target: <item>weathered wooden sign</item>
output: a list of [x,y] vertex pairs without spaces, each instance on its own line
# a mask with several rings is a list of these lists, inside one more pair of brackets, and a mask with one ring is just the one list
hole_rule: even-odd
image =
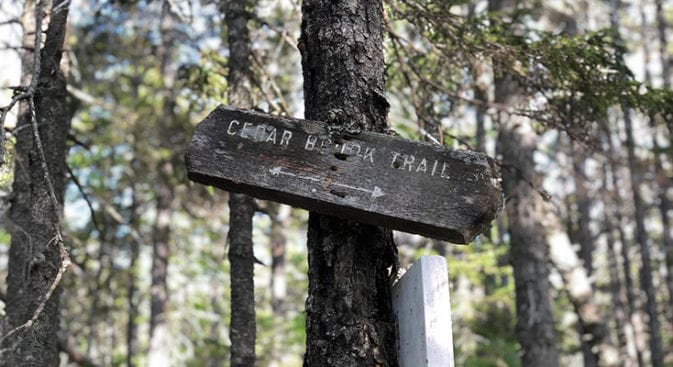
[[219,106],[197,126],[186,155],[188,177],[197,182],[322,213],[459,243],[468,243],[494,219],[501,206],[501,194],[497,167],[487,155],[475,152],[449,149],[443,146],[405,140],[395,136],[364,131],[356,135],[330,132],[326,123],[289,118]]

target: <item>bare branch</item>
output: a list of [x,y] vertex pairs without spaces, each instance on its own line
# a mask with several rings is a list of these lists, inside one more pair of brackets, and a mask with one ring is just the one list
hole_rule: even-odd
[[69,361],[83,367],[97,367],[97,364],[87,357],[80,352],[71,347],[65,338],[60,338],[58,344],[58,346],[61,351],[67,354]]
[[84,142],[71,133],[69,133],[67,138],[69,138],[67,139],[75,144],[73,145],[79,146],[83,148],[88,151],[91,151],[91,147],[90,144]]
[[[253,78],[266,96],[268,101],[274,108],[278,112],[284,112],[287,116],[291,116],[287,103],[283,95],[281,90],[273,78],[268,72],[264,66],[257,53],[252,52],[252,59],[259,72],[263,74],[266,78],[273,91],[273,93],[266,88],[265,87],[263,82],[257,78]],[[279,104],[273,102],[274,93],[276,98],[278,98]]]
[[18,18],[14,18],[12,19],[7,20],[3,21],[0,21],[0,26],[12,24],[21,24],[19,19]]
[[[0,115],[0,131],[4,130],[4,126],[6,118],[9,112],[19,101],[30,98],[32,96],[28,93],[20,93],[22,94],[15,95],[12,99],[9,105],[4,107],[0,108],[2,111]],[[0,133],[0,167],[4,159],[4,133]]]
[[76,186],[82,195],[90,211],[91,219],[93,226],[99,233],[103,233],[97,221],[96,217],[96,213],[89,198],[89,195],[85,192],[83,187],[79,181],[77,177],[73,172],[69,165],[66,164],[66,168],[69,175],[72,181]]

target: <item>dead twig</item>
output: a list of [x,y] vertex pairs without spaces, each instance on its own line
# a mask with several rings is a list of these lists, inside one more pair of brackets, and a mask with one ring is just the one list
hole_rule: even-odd
[[69,175],[72,181],[78,189],[87,204],[90,211],[91,219],[93,226],[99,233],[103,233],[96,218],[96,213],[94,209],[91,201],[88,194],[85,192],[84,188],[77,177],[73,172],[69,165],[66,164],[66,168]]
[[67,354],[69,362],[72,362],[80,366],[85,367],[96,367],[97,365],[96,363],[80,352],[71,347],[65,338],[60,338],[58,344],[59,349],[66,354]]
[[1,21],[0,22],[0,26],[8,25],[13,24],[21,24],[19,19],[15,18],[7,20]]

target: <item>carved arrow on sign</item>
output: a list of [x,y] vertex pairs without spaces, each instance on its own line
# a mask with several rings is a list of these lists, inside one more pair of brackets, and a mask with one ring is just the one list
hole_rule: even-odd
[[[350,189],[370,193],[372,196],[372,198],[376,198],[385,195],[381,189],[377,186],[374,186],[374,190],[370,190],[362,188],[344,184],[333,182],[332,181],[331,185]],[[284,175],[294,177],[300,179],[318,182],[321,180],[315,177],[305,176],[283,171],[281,167],[275,167],[269,170],[270,173],[275,176],[280,175]],[[314,192],[315,188],[311,190]]]
[[487,155],[475,152],[449,149],[443,146],[405,140],[398,137],[369,132],[335,137],[329,133],[325,123],[283,117],[220,106],[197,126],[186,155],[188,177],[197,182],[280,202],[322,213],[460,243],[470,242],[494,219],[501,207],[500,181],[496,165]]

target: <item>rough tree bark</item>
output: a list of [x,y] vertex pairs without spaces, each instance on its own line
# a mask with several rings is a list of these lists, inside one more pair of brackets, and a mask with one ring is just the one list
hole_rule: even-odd
[[[32,52],[26,52],[23,58],[23,83],[35,78],[28,90],[34,94],[34,111],[23,108],[16,129],[16,141],[15,152],[17,161],[8,221],[12,236],[9,254],[7,300],[6,333],[29,320],[44,300],[62,264],[59,248],[60,235],[59,230],[65,184],[67,147],[66,142],[71,120],[65,78],[60,67],[69,8],[54,0],[49,19],[49,23],[43,48],[34,47],[35,32],[24,35],[25,46],[40,53],[38,74],[33,74]],[[21,366],[49,367],[59,365],[58,342],[60,296],[61,290],[58,286],[47,302],[37,321],[30,327],[5,338],[0,348],[11,348],[0,356],[0,365],[8,367]],[[30,12],[35,2],[27,1],[24,10]],[[31,111],[37,123],[38,131],[32,129]],[[44,158],[40,154],[36,134],[40,137]],[[46,9],[40,0],[36,7],[41,12]],[[55,194],[57,203],[53,203],[52,194]],[[23,19],[34,16],[25,13]],[[49,186],[53,186],[53,193],[49,192]],[[29,25],[24,32],[31,32]]]
[[[517,313],[517,336],[522,349],[521,359],[523,366],[558,366],[558,355],[554,333],[554,322],[550,303],[547,262],[548,258],[548,248],[545,238],[544,229],[538,219],[544,217],[542,197],[530,186],[529,182],[535,182],[533,155],[536,144],[534,132],[522,133],[523,126],[501,121],[498,145],[505,168],[502,173],[504,191],[508,198],[506,210],[509,221],[510,245],[510,260],[514,271]],[[504,96],[498,86],[500,82],[496,82],[496,95]]]
[[[502,176],[504,193],[508,197],[506,211],[509,222],[510,244],[510,259],[513,269],[515,282],[517,317],[516,332],[521,348],[521,359],[523,367],[542,366],[558,366],[558,354],[554,332],[554,323],[550,301],[547,263],[549,258],[544,229],[540,221],[545,215],[543,199],[530,184],[539,187],[539,180],[536,176],[533,157],[536,147],[537,139],[528,122],[514,116],[502,113],[498,117],[500,128],[497,145],[503,162]],[[495,102],[513,106],[517,105],[518,87],[510,77],[504,76],[495,80]],[[505,11],[515,9],[517,0],[493,1],[489,2],[489,11]]]
[[[312,213],[309,217],[308,241],[309,269],[309,293],[306,305],[306,318],[307,346],[304,361],[305,367],[356,366],[396,366],[395,330],[390,293],[390,269],[397,269],[397,252],[390,230]],[[305,0],[302,5],[303,18],[299,46],[302,56],[306,118],[327,122],[331,111],[341,110],[348,120],[360,123],[362,128],[381,132],[386,130],[386,115],[389,106],[385,98],[382,38],[382,2],[378,0]]]
[[[255,351],[256,327],[254,291],[254,260],[252,236],[252,220],[255,210],[254,198],[238,193],[230,193],[229,201],[230,215],[230,228],[228,236],[229,246],[228,257],[231,268],[231,321],[230,326],[231,354],[230,359],[232,367],[241,367],[254,366],[256,358]],[[222,0],[221,9],[225,16],[228,37],[229,55],[228,65],[229,71],[227,78],[228,86],[228,103],[233,106],[249,109],[252,105],[252,75],[250,59],[250,38],[247,26],[250,16],[247,7],[251,4],[246,0]]]

